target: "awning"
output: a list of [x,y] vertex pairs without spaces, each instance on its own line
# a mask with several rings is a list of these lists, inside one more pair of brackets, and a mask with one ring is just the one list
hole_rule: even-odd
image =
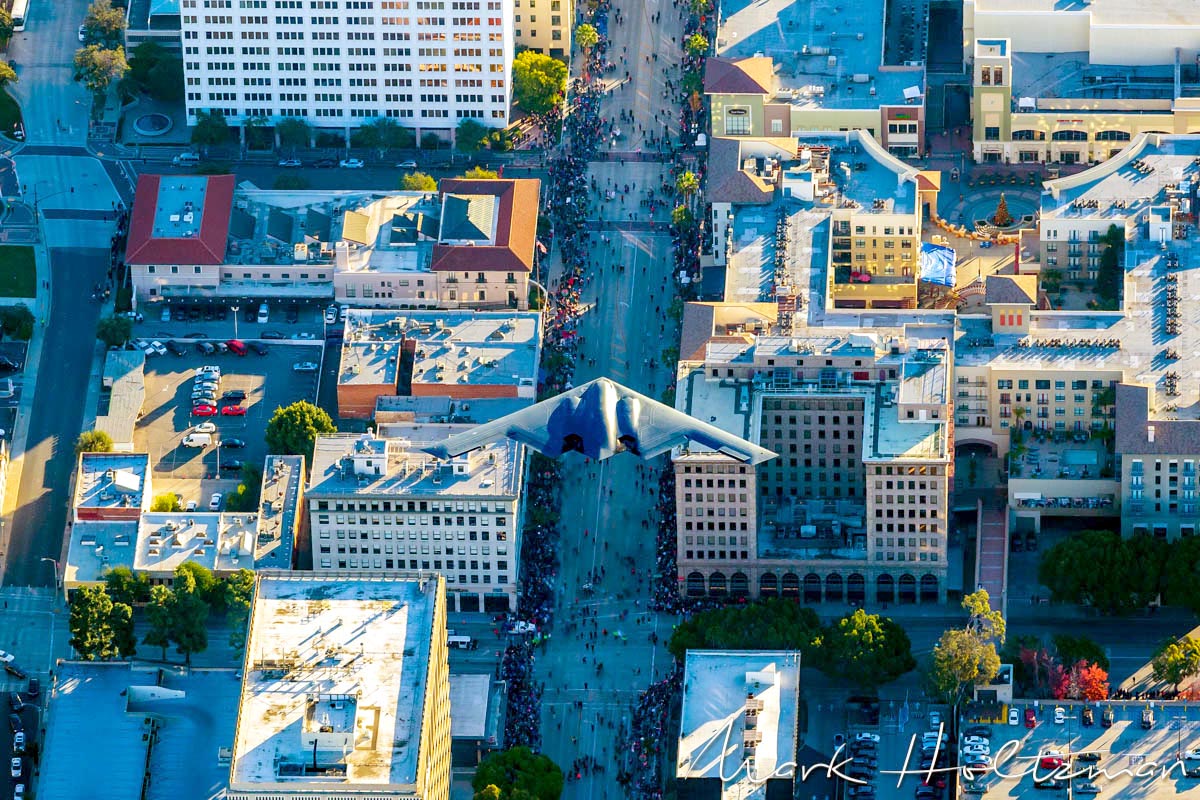
[[955,284],[955,274],[956,254],[954,248],[928,243],[922,243],[920,258],[920,269],[919,276],[920,280],[953,288]]
[[1039,492],[1015,492],[1013,495],[1014,499],[1019,500],[1040,500],[1044,496]]

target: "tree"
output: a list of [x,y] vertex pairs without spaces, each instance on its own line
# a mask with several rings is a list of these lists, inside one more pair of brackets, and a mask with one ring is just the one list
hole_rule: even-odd
[[676,192],[685,198],[688,198],[699,190],[699,180],[694,172],[688,170],[679,174],[676,178],[675,184]]
[[161,59],[149,72],[144,86],[150,95],[156,99],[166,102],[174,102],[182,99],[184,95],[184,74],[182,61],[178,58],[172,56]]
[[1121,266],[1125,242],[1124,232],[1112,224],[1101,240],[1107,246],[1101,253],[1095,286],[1096,295],[1105,302],[1112,303],[1118,301],[1123,281],[1123,272]]
[[1070,667],[1081,661],[1087,661],[1105,670],[1109,669],[1109,660],[1102,647],[1093,640],[1085,636],[1073,636],[1065,634],[1055,634],[1052,639],[1058,658],[1065,666]]
[[1182,683],[1200,673],[1200,641],[1189,636],[1174,640],[1169,640],[1159,647],[1151,662],[1153,676],[1158,680],[1171,684],[1177,693]]
[[[177,651],[184,655],[186,665],[190,666],[191,655],[207,649],[207,623],[210,610],[208,598],[197,581],[198,571],[183,568],[193,564],[185,561],[176,571],[173,582],[170,607],[170,640],[175,643]],[[202,565],[193,565],[203,569]]]
[[684,48],[688,56],[694,59],[698,59],[707,54],[709,47],[709,42],[707,38],[700,33],[693,33],[685,41]]
[[310,188],[310,183],[308,179],[301,175],[284,173],[276,176],[273,182],[273,189],[278,190],[301,190]]
[[767,649],[803,651],[810,665],[819,665],[817,647],[825,634],[818,616],[812,609],[783,598],[770,598],[750,603],[710,610],[696,614],[677,625],[668,642],[668,650],[678,660],[682,660],[688,649]]
[[402,176],[400,183],[400,189],[408,191],[412,191],[433,192],[437,191],[438,185],[436,179],[423,172],[413,172]]
[[1038,571],[1038,580],[1050,589],[1052,597],[1058,601],[1090,605],[1107,614],[1125,614],[1135,609],[1144,607],[1161,594],[1167,555],[1166,543],[1147,535],[1138,535],[1125,539],[1111,531],[1090,530],[1081,532],[1058,543],[1043,554]]
[[112,452],[113,448],[113,442],[111,437],[108,433],[101,430],[92,430],[81,433],[77,439],[75,446],[76,455],[95,452],[103,453]]
[[307,401],[297,401],[288,406],[277,408],[266,427],[265,440],[271,453],[278,454],[300,454],[311,460],[315,440],[318,435],[333,433],[336,429],[328,414],[322,409]]
[[1170,558],[1166,561],[1165,578],[1165,602],[1170,605],[1184,606],[1194,613],[1200,613],[1200,537],[1191,536],[1178,539],[1171,547]]
[[444,143],[439,135],[431,132],[424,133],[420,139],[421,149],[440,150]]
[[566,65],[560,61],[532,50],[526,50],[514,57],[512,69],[514,102],[527,112],[538,115],[545,114],[556,108],[561,102],[565,91],[568,74]]
[[112,316],[103,319],[98,323],[96,337],[110,347],[119,347],[128,342],[132,334],[132,320],[126,317]]
[[130,568],[125,566],[119,566],[109,570],[104,574],[105,588],[115,604],[123,604],[132,606],[147,602],[150,598],[150,584],[145,575],[140,573],[134,574]]
[[1000,612],[991,608],[989,593],[984,589],[980,589],[975,592],[964,597],[960,606],[969,613],[968,629],[973,631],[983,641],[994,641],[998,645],[1003,645],[1006,634],[1006,624]]
[[168,51],[157,42],[149,39],[134,48],[128,60],[130,68],[129,76],[139,84],[144,86],[147,82],[150,71],[164,58],[168,57]]
[[580,23],[575,30],[575,41],[585,53],[590,53],[599,43],[599,34],[596,28],[590,23]]
[[18,77],[13,68],[9,62],[0,62],[0,89],[8,85],[17,82]]
[[932,689],[948,703],[960,697],[963,692],[976,684],[988,682],[999,673],[1000,660],[994,644],[981,641],[972,631],[961,629],[952,629],[944,632],[934,648],[928,676]]
[[311,126],[303,119],[290,117],[282,120],[274,127],[281,146],[292,148],[308,147],[311,140]]
[[455,146],[460,152],[471,154],[478,152],[482,147],[490,134],[491,129],[476,120],[468,118],[459,122],[456,129]]
[[873,689],[894,680],[915,667],[915,661],[911,653],[911,642],[905,631],[890,618],[868,613],[861,608],[845,616],[831,627],[822,641],[824,651],[821,661],[829,674],[847,678],[863,689]]
[[239,652],[244,649],[247,631],[249,613],[255,585],[254,573],[245,569],[240,569],[222,582],[222,589],[225,595],[226,621],[230,628],[230,646]]
[[115,654],[110,618],[113,606],[112,600],[102,586],[81,586],[73,592],[70,603],[69,624],[71,635],[70,643],[81,659],[89,661],[108,658]]
[[119,46],[114,49],[105,49],[93,44],[78,49],[74,57],[74,79],[80,82],[91,92],[98,95],[106,92],[111,84],[122,77],[130,69],[125,57],[124,48]]
[[149,603],[146,608],[146,613],[149,629],[143,639],[143,643],[160,647],[162,651],[161,660],[166,661],[166,648],[170,644],[173,624],[173,593],[168,587],[161,585],[151,586]]
[[[546,755],[534,752],[524,745],[490,754],[479,766],[472,781],[472,787],[481,794],[490,786],[497,787],[499,800],[558,800],[562,792],[564,780],[562,770]],[[486,796],[493,796],[489,790]]]
[[110,0],[94,0],[89,7],[85,16],[83,24],[87,41],[112,47],[120,45],[123,40],[123,36],[126,26],[125,9],[114,8]]
[[228,124],[222,112],[218,111],[209,111],[197,110],[196,121],[191,134],[191,142],[196,145],[201,146],[221,145],[228,140],[230,133]]
[[256,511],[260,504],[260,498],[262,477],[260,468],[249,462],[244,462],[241,469],[241,481],[234,491],[226,497],[226,509],[230,511],[240,511],[245,512]]
[[182,507],[178,495],[174,493],[169,492],[156,495],[153,500],[150,510],[153,512],[174,512],[181,511]]
[[462,178],[467,179],[483,180],[492,179],[496,179],[500,176],[497,171],[492,170],[477,166],[474,166],[463,173]]
[[1097,701],[1107,699],[1110,693],[1110,686],[1108,678],[1108,672],[1103,668],[1086,660],[1081,660],[1075,664],[1072,669],[1077,673],[1076,681],[1080,694],[1080,699],[1091,701]]
[[0,328],[6,334],[13,338],[25,341],[29,341],[32,337],[34,322],[34,316],[30,309],[24,304],[17,304],[12,306],[6,306],[0,309]]
[[672,211],[672,223],[678,228],[688,228],[694,223],[694,215],[691,209],[685,205],[678,205]]
[[501,794],[500,788],[493,784],[489,784],[473,794],[473,800],[500,800]]
[[5,5],[0,4],[0,40],[6,41],[10,39],[14,31],[14,24],[10,13]]
[[136,654],[137,640],[134,628],[132,607],[128,604],[113,602],[111,611],[109,615],[109,627],[112,633],[113,648],[117,656],[124,659],[132,658]]
[[991,220],[997,227],[1006,227],[1012,224],[1013,218],[1008,210],[1005,193],[1001,193],[996,210],[992,216]]
[[380,117],[362,125],[351,133],[351,145],[355,147],[376,150],[381,158],[388,149],[411,147],[413,135],[409,130],[399,125],[395,120],[385,117]]
[[707,13],[712,9],[711,0],[689,0],[689,9],[693,15],[699,16]]
[[178,565],[174,573],[173,588],[178,595],[178,585],[185,585],[188,591],[195,591],[210,607],[223,608],[224,598],[224,590],[210,569],[199,563],[188,560]]

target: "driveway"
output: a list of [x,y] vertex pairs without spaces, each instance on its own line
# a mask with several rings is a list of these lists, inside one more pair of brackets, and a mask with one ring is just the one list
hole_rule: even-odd
[[86,143],[90,99],[86,91],[73,81],[73,57],[78,46],[77,30],[85,15],[88,4],[87,0],[42,0],[31,3],[25,32],[15,33],[9,47],[9,57],[18,75],[18,82],[11,88],[22,108],[26,133],[26,142],[32,144],[65,144],[82,145]]

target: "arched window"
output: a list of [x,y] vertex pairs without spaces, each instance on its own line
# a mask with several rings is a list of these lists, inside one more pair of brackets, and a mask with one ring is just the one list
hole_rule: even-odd
[[1088,141],[1088,135],[1086,131],[1074,130],[1061,130],[1053,133],[1051,138],[1055,141]]

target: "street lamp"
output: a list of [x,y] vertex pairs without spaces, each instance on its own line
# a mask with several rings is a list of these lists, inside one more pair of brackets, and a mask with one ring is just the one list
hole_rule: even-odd
[[61,590],[62,586],[60,578],[60,570],[58,560],[48,557],[43,557],[39,560],[43,562],[49,562],[52,566],[54,575],[55,595],[57,600],[58,591]]
[[234,335],[234,339],[238,339],[238,315],[240,308],[237,304],[231,306],[231,310],[233,314]]

